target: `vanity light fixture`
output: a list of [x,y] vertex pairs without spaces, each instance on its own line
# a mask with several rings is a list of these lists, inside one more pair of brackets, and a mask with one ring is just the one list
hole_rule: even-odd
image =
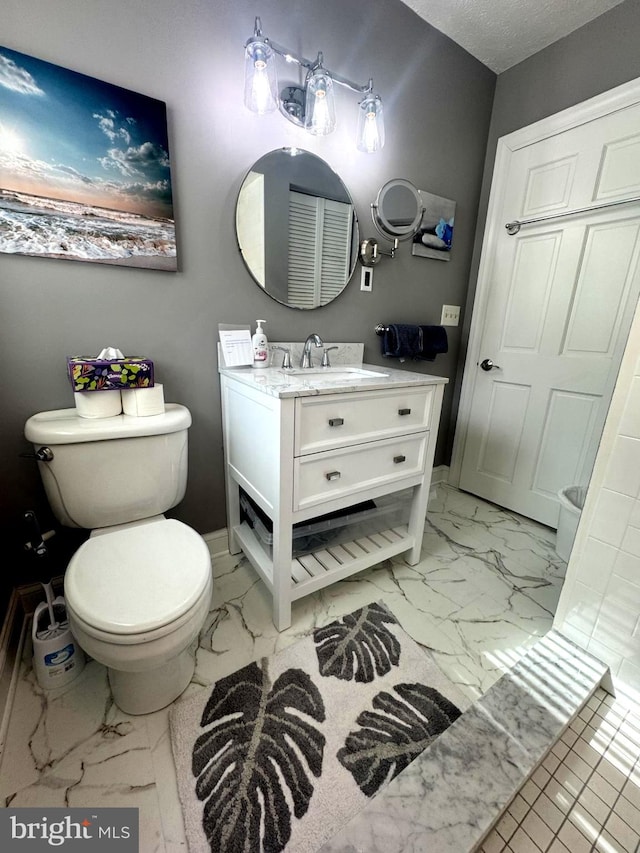
[[359,104],[358,119],[357,148],[367,153],[373,153],[379,150],[384,146],[385,138],[383,115],[383,105],[380,97],[370,92]]
[[[322,52],[318,52],[317,60],[310,60],[263,36],[260,18],[256,16],[253,36],[245,43],[245,106],[250,110],[259,114],[271,112],[278,108],[287,119],[315,135],[327,135],[336,128],[335,106],[333,90],[335,82],[365,97],[358,104],[357,148],[367,153],[373,153],[383,148],[385,139],[382,100],[373,90],[373,81],[371,77],[366,84],[360,85],[324,67]],[[304,87],[289,85],[278,92],[275,55],[281,56],[288,62],[296,64],[307,70]]]
[[277,107],[277,81],[274,54],[267,40],[262,37],[258,17],[256,23],[254,37],[248,40],[245,46],[245,86],[244,99],[245,105],[248,109],[261,115],[274,111]]
[[304,121],[305,129],[315,135],[326,135],[332,132],[336,127],[335,104],[333,90],[333,82],[331,76],[322,66],[323,56],[319,53],[316,67],[308,73],[306,83],[306,91]]

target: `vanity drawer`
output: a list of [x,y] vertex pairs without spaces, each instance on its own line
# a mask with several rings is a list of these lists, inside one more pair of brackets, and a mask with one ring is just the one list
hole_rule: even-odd
[[387,390],[378,390],[300,398],[296,400],[295,417],[295,455],[299,456],[367,441],[371,441],[418,431],[428,428],[434,391],[433,387],[420,386]]
[[395,483],[405,478],[423,474],[429,433],[421,432],[405,436],[365,443],[353,446],[300,457],[295,460],[294,469],[293,510],[298,510],[347,495],[366,492],[380,485]]

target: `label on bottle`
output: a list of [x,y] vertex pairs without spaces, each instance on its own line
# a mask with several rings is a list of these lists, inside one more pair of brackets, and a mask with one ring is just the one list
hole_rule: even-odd
[[254,361],[267,361],[268,352],[266,348],[254,348]]
[[70,643],[63,648],[51,653],[45,655],[44,660],[45,666],[50,667],[58,666],[69,660],[74,652],[74,647],[72,643]]

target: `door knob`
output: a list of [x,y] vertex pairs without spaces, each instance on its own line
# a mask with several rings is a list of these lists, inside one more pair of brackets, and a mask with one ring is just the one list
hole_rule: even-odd
[[489,371],[493,369],[502,369],[498,365],[494,364],[492,360],[486,357],[480,364],[481,369],[485,371]]

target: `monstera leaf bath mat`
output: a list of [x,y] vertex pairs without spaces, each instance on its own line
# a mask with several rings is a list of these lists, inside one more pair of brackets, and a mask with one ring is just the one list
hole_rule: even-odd
[[174,706],[170,718],[171,739],[189,847],[193,853],[310,853],[317,850],[458,717],[469,703],[402,628],[384,604],[375,602],[314,631],[282,652],[249,665]]

